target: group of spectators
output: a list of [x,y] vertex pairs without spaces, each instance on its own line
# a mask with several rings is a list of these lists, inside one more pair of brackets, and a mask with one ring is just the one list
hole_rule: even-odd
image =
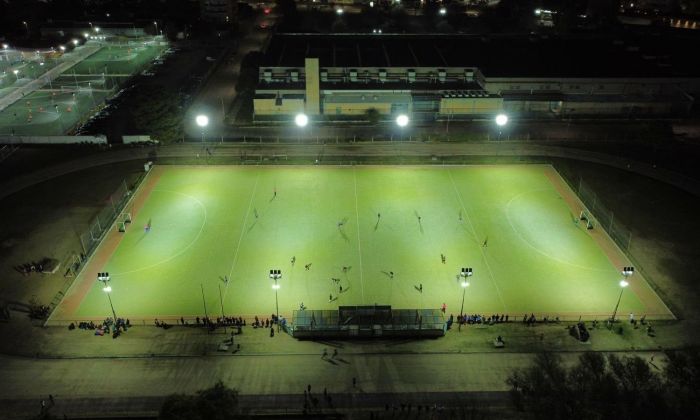
[[485,324],[492,325],[498,323],[509,322],[509,315],[501,314],[493,314],[487,317],[486,315],[480,314],[465,314],[457,317],[458,323],[465,324]]
[[[117,318],[116,324],[112,318],[107,318],[100,323],[95,323],[91,321],[78,322],[78,328],[80,329],[94,331],[95,336],[100,336],[112,334],[113,338],[117,338],[122,333],[127,331],[131,326],[129,319]],[[71,323],[68,328],[73,331],[76,327],[75,323]]]

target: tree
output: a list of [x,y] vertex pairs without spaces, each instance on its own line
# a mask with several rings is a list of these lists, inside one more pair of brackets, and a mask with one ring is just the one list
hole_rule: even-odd
[[660,376],[651,370],[647,361],[637,356],[621,358],[615,355],[604,356],[598,353],[589,352],[581,355],[577,364],[569,369],[563,367],[560,357],[545,352],[537,355],[532,366],[514,371],[507,380],[517,408],[535,419],[603,419],[668,418],[667,400]]
[[213,387],[198,391],[195,396],[191,396],[180,394],[174,394],[167,397],[162,406],[158,418],[161,420],[224,420],[235,419],[240,416],[240,411],[238,401],[238,391],[227,387],[219,380]]
[[665,368],[665,387],[670,395],[669,404],[677,417],[694,418],[700,418],[700,406],[697,401],[700,401],[700,351],[696,350],[690,351],[676,351],[667,353],[668,361]]
[[142,133],[151,135],[153,138],[165,143],[176,141],[181,138],[183,130],[183,112],[178,106],[178,97],[174,94],[158,86],[150,86],[140,91],[140,96],[136,102],[138,104],[130,111],[134,122],[134,127]]
[[378,123],[380,119],[380,115],[379,111],[375,108],[370,108],[366,110],[365,115],[370,124],[374,125],[378,124]]

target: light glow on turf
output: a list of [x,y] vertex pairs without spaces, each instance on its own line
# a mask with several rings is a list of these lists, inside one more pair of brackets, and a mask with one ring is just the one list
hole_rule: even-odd
[[400,127],[404,127],[408,125],[409,121],[408,115],[402,114],[396,117],[396,124]]
[[495,121],[498,126],[505,126],[508,122],[508,116],[504,114],[500,114],[496,116]]
[[295,115],[295,124],[299,127],[305,127],[308,123],[308,116],[302,113]]
[[196,124],[201,127],[205,127],[208,125],[209,121],[208,117],[205,115],[197,115],[196,118]]

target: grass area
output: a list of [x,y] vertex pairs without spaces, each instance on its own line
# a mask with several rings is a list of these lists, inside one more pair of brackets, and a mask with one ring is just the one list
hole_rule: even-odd
[[[148,66],[150,62],[166,48],[151,42],[140,42],[134,45],[114,45],[107,43],[98,51],[64,72],[44,88],[27,95],[7,108],[0,112],[0,135],[52,136],[64,134],[90,116],[98,106],[115,93],[130,77]],[[30,63],[25,65],[27,74],[21,73],[19,82],[23,81],[22,76],[34,78],[38,75],[30,72],[29,68],[38,64]],[[14,88],[3,88],[4,84],[0,86],[0,95],[7,94]],[[14,77],[9,73],[3,80]],[[25,83],[32,79],[26,78]]]
[[75,125],[101,103],[105,100],[110,92],[96,89],[82,89],[62,92],[58,90],[46,90],[36,91],[14,103],[0,113],[0,134],[30,135],[61,135]]
[[[463,290],[456,276],[461,267],[472,267],[475,273],[465,294],[464,307],[467,313],[552,314],[575,316],[581,314],[609,316],[619,295],[619,271],[585,228],[574,219],[573,211],[557,190],[558,175],[547,165],[507,165],[499,166],[405,167],[157,167],[150,176],[154,185],[141,191],[135,200],[144,200],[142,207],[134,209],[134,220],[102,263],[98,258],[87,272],[110,271],[113,302],[118,315],[133,318],[203,315],[202,288],[210,315],[224,311],[228,314],[268,314],[274,311],[275,295],[268,275],[269,269],[282,269],[279,293],[280,312],[288,315],[302,303],[313,309],[334,309],[340,305],[389,304],[397,308],[439,307],[446,302],[448,313],[459,313]],[[87,286],[74,314],[63,311],[61,317],[99,318],[109,315],[108,302],[95,278],[78,279],[67,300],[72,302],[83,284]],[[638,284],[623,295],[619,313],[643,313],[647,307],[636,293],[647,284]],[[152,228],[148,233],[143,228],[151,220]]]
[[157,56],[165,49],[165,47],[147,43],[143,43],[139,45],[125,46],[115,46],[107,44],[96,53],[67,70],[66,74],[93,74],[100,75],[104,73],[108,75],[113,74],[133,74],[143,69]]

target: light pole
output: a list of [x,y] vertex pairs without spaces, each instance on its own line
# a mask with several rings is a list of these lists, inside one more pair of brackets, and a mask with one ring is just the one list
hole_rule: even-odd
[[205,129],[207,126],[209,122],[209,118],[205,115],[199,114],[201,115],[197,115],[195,120],[197,125],[202,129],[202,147],[204,147],[205,135]]
[[399,128],[401,132],[401,141],[403,138],[403,130],[408,126],[409,122],[410,121],[408,116],[404,114],[400,114],[396,117],[395,122],[396,124]]
[[[296,115],[294,120],[297,127],[301,128],[299,129],[304,129],[308,124],[309,123],[309,119],[307,115],[303,113],[300,113]],[[300,133],[299,142],[301,143],[302,138]]]
[[25,27],[27,34],[28,37],[29,35],[29,27],[27,22],[26,21],[22,21],[22,23]]
[[153,21],[153,23],[155,27],[155,34],[157,37],[158,33],[158,26],[157,21]]
[[463,289],[462,301],[461,305],[459,323],[458,330],[461,331],[461,327],[463,318],[463,311],[465,296],[466,288],[471,284],[466,280],[473,275],[473,268],[466,268],[462,267],[460,272],[458,276],[462,278],[461,286]]
[[621,289],[620,294],[611,319],[611,329],[614,322],[621,299],[621,297],[625,287],[629,286],[628,278],[633,275],[635,270],[633,266],[626,266],[622,268],[621,274],[625,277],[619,283]]
[[115,327],[117,322],[117,318],[111,298],[110,294],[112,290],[111,286],[107,283],[111,280],[108,272],[104,272],[102,273],[98,273],[97,279],[104,284],[103,290],[107,295],[111,310],[112,310]]
[[498,114],[495,119],[495,122],[498,127],[499,131],[498,139],[499,141],[502,133],[503,126],[504,127],[507,125],[508,121],[508,116],[505,114]]
[[276,316],[277,330],[279,333],[280,329],[279,311],[278,300],[278,291],[280,287],[278,280],[282,278],[281,270],[277,269],[271,269],[269,273],[269,277],[275,281],[272,287],[275,291],[276,312]]
[[612,316],[610,324],[611,329],[613,325],[614,324],[617,312],[621,299],[624,290],[629,284],[626,280],[622,279],[624,280],[620,280],[619,284],[621,288],[619,296],[614,310]]

